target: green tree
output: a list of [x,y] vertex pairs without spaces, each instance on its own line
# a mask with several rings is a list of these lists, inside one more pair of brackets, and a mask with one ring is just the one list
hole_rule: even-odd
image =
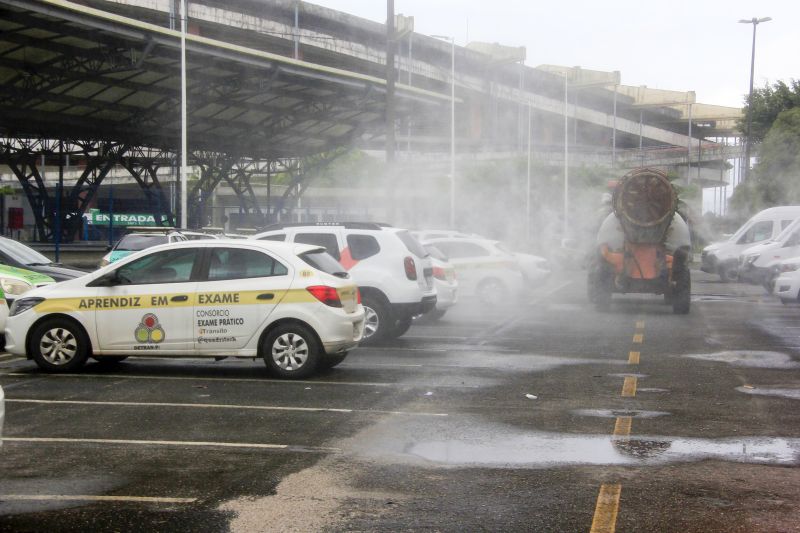
[[758,162],[754,170],[755,178],[755,188],[758,197],[764,206],[796,204],[800,203],[800,107],[795,107],[780,113],[764,139],[760,150]]
[[745,132],[748,117],[752,112],[752,119],[751,136],[754,142],[758,143],[763,141],[779,114],[783,111],[794,108],[800,107],[800,80],[792,80],[788,83],[779,80],[773,86],[766,85],[762,88],[758,88],[753,91],[752,109],[748,104],[746,95],[744,99],[743,117],[738,124],[740,131]]

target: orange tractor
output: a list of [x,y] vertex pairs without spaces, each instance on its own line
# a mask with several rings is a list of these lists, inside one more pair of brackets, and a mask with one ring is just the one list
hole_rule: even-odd
[[689,226],[677,211],[678,200],[675,188],[664,173],[654,169],[642,168],[630,172],[623,177],[615,189],[612,199],[613,210],[603,221],[598,231],[595,252],[589,268],[588,283],[589,296],[599,310],[606,310],[610,305],[613,293],[650,293],[663,295],[666,302],[672,305],[675,314],[689,313],[691,284],[689,268],[691,244]]

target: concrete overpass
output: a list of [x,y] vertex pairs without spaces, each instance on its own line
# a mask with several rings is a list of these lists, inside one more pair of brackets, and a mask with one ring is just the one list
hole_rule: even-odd
[[[255,224],[267,221],[301,195],[315,172],[350,147],[372,149],[384,147],[386,104],[386,27],[381,24],[303,2],[272,0],[268,2],[201,0],[189,2],[187,38],[190,162],[198,171],[189,196],[195,223],[203,223],[204,200],[223,181],[233,189]],[[42,167],[79,168],[75,183],[61,201],[63,237],[75,234],[67,220],[78,221],[108,173],[123,168],[152,200],[154,211],[168,207],[160,182],[173,174],[179,146],[179,33],[175,29],[179,17],[177,0],[85,0],[79,4],[63,0],[0,0],[0,136],[4,136],[0,159],[19,180],[35,213],[39,236],[50,239],[56,226],[56,203],[42,175]],[[728,157],[723,147],[716,154],[698,120],[683,110],[700,109],[692,93],[684,93],[684,102],[657,99],[653,90],[635,92],[620,84],[620,74],[551,66],[524,67],[524,50],[476,44],[455,48],[456,76],[450,79],[451,44],[411,31],[397,38],[397,130],[406,136],[397,145],[425,154],[443,154],[449,147],[449,89],[454,81],[458,102],[456,147],[463,153],[520,153],[526,145],[525,111],[530,108],[535,146],[556,146],[564,136],[564,114],[569,119],[571,144],[593,148],[582,155],[584,161],[609,158],[612,164],[634,164],[641,154],[659,153],[659,163],[692,166],[692,155]],[[266,182],[278,175],[289,178],[289,185],[279,198],[259,198],[249,181],[255,176]]]

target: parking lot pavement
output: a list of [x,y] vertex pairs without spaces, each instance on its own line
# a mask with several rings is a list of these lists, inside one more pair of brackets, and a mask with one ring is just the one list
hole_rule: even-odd
[[[272,380],[261,361],[130,359],[112,369],[91,363],[74,375],[47,375],[22,358],[0,356],[0,382],[6,393],[6,420],[0,468],[0,529],[17,531],[158,530],[168,531],[473,530],[585,531],[604,515],[597,503],[605,489],[625,529],[657,531],[744,531],[785,524],[800,500],[796,458],[800,423],[788,391],[800,389],[800,372],[794,362],[794,309],[780,305],[750,286],[718,284],[697,275],[692,316],[676,316],[656,298],[636,295],[615,301],[610,313],[598,314],[586,304],[579,272],[518,302],[491,309],[465,301],[438,322],[414,324],[408,334],[389,344],[354,350],[341,366],[303,381]],[[735,347],[777,354],[760,358],[762,366],[737,366],[735,357],[723,355]]]

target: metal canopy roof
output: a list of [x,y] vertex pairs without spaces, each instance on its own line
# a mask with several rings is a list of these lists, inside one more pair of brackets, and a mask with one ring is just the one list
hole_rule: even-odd
[[[111,140],[133,146],[148,146],[174,150],[180,145],[180,32],[61,0],[0,0],[0,136]],[[302,61],[190,34],[186,35],[189,146],[191,150],[206,150],[248,157],[289,157],[317,153],[347,144],[355,136],[367,131],[382,131],[385,102],[385,80]],[[412,107],[449,101],[449,96],[397,84],[397,107],[402,113]]]

